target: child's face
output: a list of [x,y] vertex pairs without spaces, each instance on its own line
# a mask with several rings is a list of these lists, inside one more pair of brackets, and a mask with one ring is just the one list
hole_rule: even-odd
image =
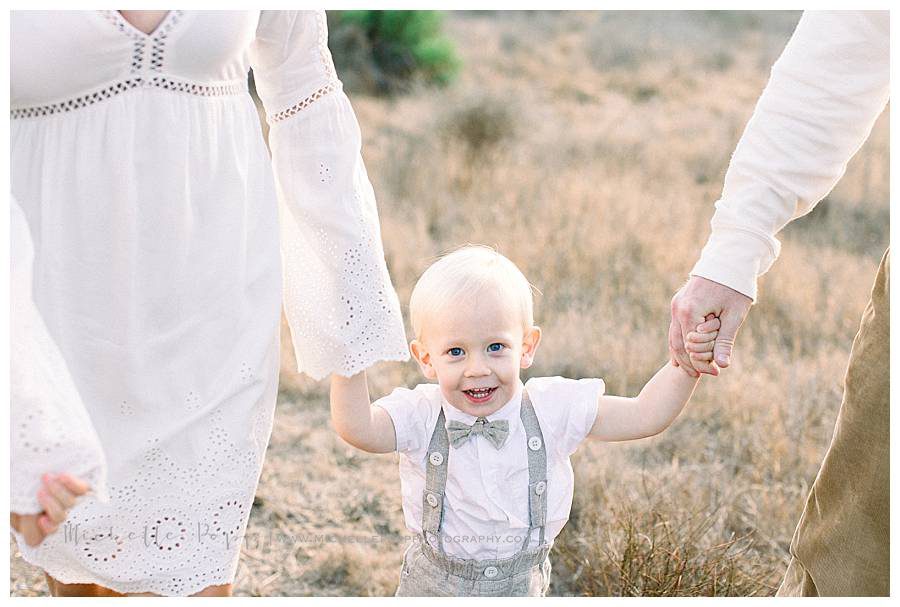
[[507,302],[498,294],[484,292],[455,306],[450,306],[425,322],[420,340],[415,340],[409,345],[426,378],[437,379],[444,397],[449,404],[466,413],[477,417],[491,415],[507,403],[513,396],[517,388],[520,369],[531,366],[541,335],[539,327],[525,328],[516,307]]

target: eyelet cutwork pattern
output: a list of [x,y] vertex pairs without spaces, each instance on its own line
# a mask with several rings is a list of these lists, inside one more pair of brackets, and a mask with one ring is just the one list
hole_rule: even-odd
[[165,47],[169,32],[178,21],[182,15],[182,11],[174,11],[172,15],[166,19],[159,32],[154,35],[151,51],[150,64],[150,70],[158,72],[162,71],[165,52]]
[[[41,117],[86,107],[139,87],[157,88],[204,97],[218,97],[242,94],[248,90],[246,82],[242,80],[228,81],[204,84],[184,80],[161,74],[164,66],[166,46],[172,29],[182,17],[183,11],[170,11],[152,36],[143,34],[130,24],[115,10],[105,10],[100,13],[123,34],[129,37],[133,43],[130,71],[131,75],[102,88],[71,99],[44,105],[12,109],[9,116],[13,119]],[[145,60],[149,53],[149,61]]]
[[163,63],[164,40],[155,39],[152,48],[151,52],[150,69],[157,72],[161,71]]
[[[59,532],[48,536],[40,545],[32,547],[19,543],[20,552],[30,562],[38,563],[62,583],[75,583],[88,577],[118,592],[150,592],[167,596],[192,594],[209,586],[229,583],[230,566],[238,557],[247,525],[261,465],[274,406],[274,401],[260,401],[250,415],[261,428],[248,428],[248,436],[237,445],[239,438],[217,424],[214,416],[207,417],[205,439],[196,446],[200,457],[193,463],[177,459],[167,450],[167,442],[155,437],[146,439],[143,457],[132,473],[109,487],[110,502],[103,503],[89,495],[73,508]],[[186,562],[203,564],[189,575],[183,570]],[[245,362],[241,369],[250,369]]]
[[144,52],[146,44],[146,41],[142,39],[136,39],[132,54],[131,73],[136,74],[142,72]]
[[186,410],[190,412],[196,411],[201,408],[201,400],[198,394],[192,391],[190,391],[186,397],[185,402]]
[[233,81],[210,84],[202,84],[175,79],[167,76],[157,75],[150,78],[138,76],[122,80],[104,88],[86,94],[82,96],[47,105],[13,109],[9,112],[11,119],[21,119],[48,116],[60,113],[73,111],[105,100],[139,87],[156,88],[203,97],[219,97],[235,95],[247,92],[247,84],[243,81]]
[[135,40],[144,38],[132,27],[129,27],[128,23],[117,10],[101,10],[100,12],[106,19],[123,34]]
[[147,51],[147,43],[150,42],[150,70],[158,72],[162,70],[164,58],[165,47],[169,33],[174,26],[181,18],[183,14],[182,10],[168,11],[162,22],[152,34],[144,34],[131,24],[116,10],[101,10],[101,14],[123,34],[132,39],[134,43],[131,70],[132,74],[140,73],[143,69],[145,56]]
[[[380,360],[402,361],[407,359],[408,352],[397,298],[392,288],[378,234],[378,224],[364,221],[374,208],[375,203],[370,191],[367,195],[355,191],[353,204],[358,210],[357,224],[360,237],[352,243],[337,239],[330,231],[322,227],[315,228],[311,240],[296,234],[283,240],[282,245],[288,265],[295,259],[306,259],[312,255],[304,250],[310,246],[318,256],[339,261],[334,269],[339,294],[335,300],[316,296],[290,273],[285,276],[285,300],[290,302],[285,309],[292,331],[299,369],[317,380],[333,372],[348,377]],[[315,225],[316,218],[296,208],[295,213],[308,225]],[[331,344],[342,344],[343,348],[335,349]]]
[[292,117],[308,107],[326,95],[336,90],[339,85],[335,82],[331,82],[318,89],[310,95],[300,101],[292,106],[269,117],[269,124],[282,121]]
[[[10,317],[14,319],[10,331],[10,347],[17,357],[17,362],[10,367],[10,393],[14,400],[9,409],[11,470],[10,497],[10,510],[22,514],[40,513],[44,507],[36,500],[43,473],[64,470],[83,479],[94,489],[96,495],[106,495],[106,461],[100,441],[89,414],[82,403],[65,361],[31,298],[31,277],[24,278],[14,272],[11,277]],[[19,273],[23,264],[31,265],[31,259],[19,259],[20,250],[13,250]]]
[[320,182],[324,184],[329,182],[329,184],[334,182],[334,176],[331,171],[329,167],[324,163],[320,161],[319,168],[319,176]]

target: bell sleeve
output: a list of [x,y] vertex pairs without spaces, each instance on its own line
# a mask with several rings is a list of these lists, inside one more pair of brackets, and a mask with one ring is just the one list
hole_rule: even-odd
[[318,380],[333,372],[348,377],[382,360],[404,361],[409,357],[399,303],[385,263],[375,198],[361,155],[361,135],[356,117],[337,77],[327,45],[327,28],[324,11],[262,11],[249,55],[257,90],[265,108],[279,209],[285,310],[293,341],[298,370]]
[[79,477],[90,485],[96,497],[102,501],[108,500],[106,484],[107,466],[101,443],[67,368],[61,353],[50,335],[34,302],[32,294],[34,253],[29,230],[23,211],[11,197],[10,235],[11,251],[10,317],[10,511],[20,514],[35,514],[44,511],[37,499],[43,473],[67,473]]

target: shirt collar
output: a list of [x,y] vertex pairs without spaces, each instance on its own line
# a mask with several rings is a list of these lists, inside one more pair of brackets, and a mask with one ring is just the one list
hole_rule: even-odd
[[[522,381],[518,379],[515,391],[511,399],[499,409],[487,417],[488,421],[503,420],[511,420],[519,415],[524,387]],[[469,425],[473,424],[477,417],[464,412],[449,404],[442,395],[442,407],[447,421],[452,420],[456,420]]]

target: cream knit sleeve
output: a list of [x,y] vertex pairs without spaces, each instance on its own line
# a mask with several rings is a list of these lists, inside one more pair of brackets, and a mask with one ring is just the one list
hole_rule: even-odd
[[712,233],[691,273],[723,284],[756,300],[758,276],[766,272],[778,256],[781,243],[774,237],[787,223],[807,213],[830,192],[845,171],[848,162],[865,141],[889,98],[889,13],[854,11],[805,11],[790,41],[773,67],[770,78],[736,148],[725,177],[724,189],[711,222]]

